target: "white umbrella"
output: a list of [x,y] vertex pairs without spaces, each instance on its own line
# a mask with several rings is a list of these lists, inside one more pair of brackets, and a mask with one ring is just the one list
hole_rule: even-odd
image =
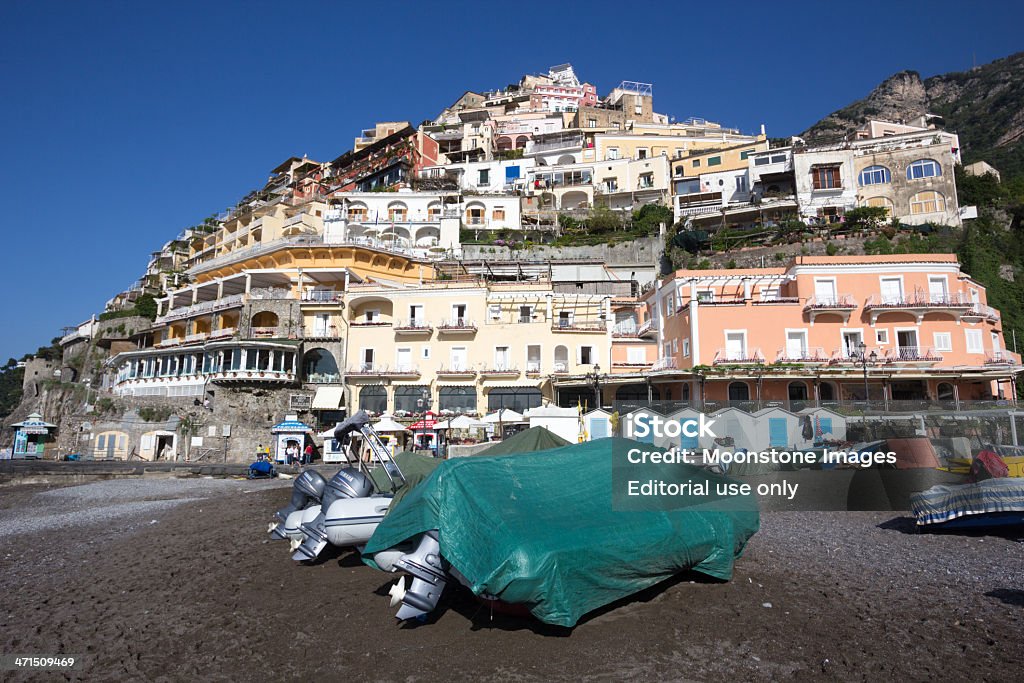
[[495,412],[488,415],[483,418],[483,422],[491,424],[496,424],[500,422],[520,422],[524,419],[522,415],[510,409],[506,409],[502,408]]
[[442,429],[476,429],[486,427],[488,423],[479,420],[473,419],[465,415],[460,415],[445,421],[435,424],[435,430]]
[[394,432],[407,433],[410,431],[407,428],[393,419],[392,415],[386,413],[381,415],[381,419],[372,425],[377,432]]

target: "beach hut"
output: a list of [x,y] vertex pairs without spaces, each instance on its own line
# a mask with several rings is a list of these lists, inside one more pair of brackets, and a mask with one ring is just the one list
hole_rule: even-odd
[[11,424],[11,428],[15,429],[15,434],[12,454],[14,458],[43,458],[45,444],[49,439],[50,431],[56,429],[56,425],[44,421],[40,413],[31,413],[24,421]]
[[[684,434],[682,430],[683,425],[691,424],[699,424],[700,411],[690,407],[685,407],[667,416],[667,420],[677,422],[681,425],[680,434],[675,445],[682,449],[692,451],[699,451],[704,448],[714,448],[713,439],[710,437],[699,438],[699,435]],[[696,431],[691,427],[686,430],[692,433]]]
[[709,445],[701,444],[702,448],[719,448],[730,451],[741,450],[751,451],[756,449],[757,442],[756,429],[756,420],[751,414],[734,407],[727,407],[713,413],[707,417],[715,422],[709,429],[716,434],[716,439],[708,439],[713,442]]
[[638,426],[644,424],[650,425],[653,418],[664,419],[662,414],[648,407],[641,407],[619,416],[622,427],[622,435],[627,438],[644,443],[650,443],[666,449],[671,446],[670,439],[664,438],[656,438],[649,430],[644,434],[639,433]]
[[[825,441],[847,441],[847,417],[827,408],[818,408],[807,408],[799,412],[799,416],[805,421],[801,425],[801,434],[804,446],[808,446]],[[810,431],[811,437],[805,436]]]
[[611,415],[608,411],[601,409],[596,409],[583,414],[583,421],[587,440],[593,440],[612,436],[611,422],[610,421]]
[[295,457],[301,456],[307,443],[312,442],[315,433],[311,427],[305,423],[298,420],[296,415],[288,415],[285,420],[275,425],[271,429],[274,445],[274,459],[279,463],[287,463],[289,449],[293,449]]
[[755,442],[752,450],[767,450],[773,448],[780,450],[788,450],[802,444],[801,433],[801,416],[780,407],[768,407],[753,413]]

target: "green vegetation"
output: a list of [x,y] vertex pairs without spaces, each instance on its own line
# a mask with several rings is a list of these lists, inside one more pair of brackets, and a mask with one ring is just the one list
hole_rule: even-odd
[[[155,297],[150,294],[143,294],[135,303],[134,307],[116,311],[108,311],[99,315],[98,319],[102,321],[130,317],[143,317],[153,321],[157,315],[157,307]],[[124,329],[122,324],[120,330]]]
[[166,422],[173,413],[171,407],[153,407],[145,406],[138,409],[138,414],[141,419],[147,422]]
[[0,370],[0,417],[7,417],[22,400],[22,390],[24,375],[24,369],[17,366],[17,361],[11,357]]

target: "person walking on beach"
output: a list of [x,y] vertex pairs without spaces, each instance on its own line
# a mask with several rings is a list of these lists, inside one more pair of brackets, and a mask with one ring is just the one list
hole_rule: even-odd
[[314,452],[312,444],[307,444],[304,452],[303,459],[303,464],[308,465],[312,464]]

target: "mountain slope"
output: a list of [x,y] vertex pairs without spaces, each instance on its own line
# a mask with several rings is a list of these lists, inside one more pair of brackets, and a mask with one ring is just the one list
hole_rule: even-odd
[[959,134],[965,163],[986,160],[1008,177],[1024,174],[1024,51],[965,72],[956,72],[935,76],[922,81],[919,74],[913,71],[900,72],[887,79],[864,98],[830,114],[800,135],[809,142],[833,140],[846,134],[870,118],[889,120],[909,120],[923,113],[939,114],[945,118],[945,129]]

